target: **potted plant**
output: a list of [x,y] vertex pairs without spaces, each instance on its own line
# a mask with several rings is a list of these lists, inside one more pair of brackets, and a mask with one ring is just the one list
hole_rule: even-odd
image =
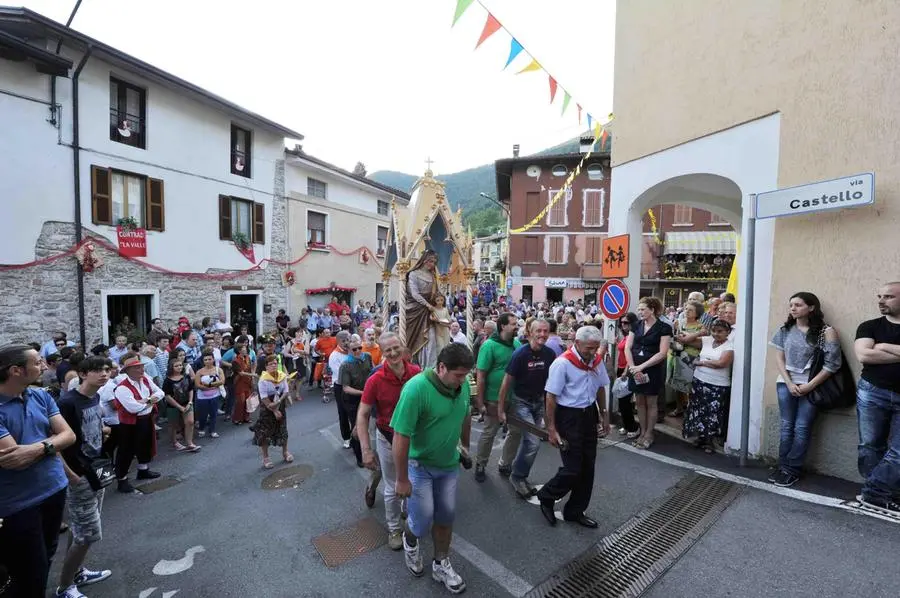
[[325,249],[327,245],[323,242],[313,241],[309,241],[307,245],[309,247],[307,248],[318,249]]
[[138,228],[138,224],[137,219],[131,216],[119,218],[117,225],[124,230],[134,230]]
[[232,235],[232,240],[236,247],[240,249],[246,249],[251,246],[251,241],[247,235],[241,232],[237,232]]

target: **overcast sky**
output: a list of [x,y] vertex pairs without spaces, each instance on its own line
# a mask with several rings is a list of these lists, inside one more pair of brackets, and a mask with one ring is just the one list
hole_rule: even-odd
[[[304,134],[305,151],[349,169],[360,159],[371,172],[385,168],[420,174],[429,155],[436,173],[450,173],[510,155],[514,142],[527,154],[578,135],[575,101],[604,122],[612,106],[615,0],[481,0],[524,46],[573,94],[567,115],[561,119],[562,91],[551,108],[545,73],[513,74],[529,62],[524,53],[504,72],[511,37],[501,30],[473,52],[487,14],[476,0],[454,28],[450,28],[456,0],[129,0],[83,0],[72,27]],[[64,23],[75,0],[25,0],[25,6]]]

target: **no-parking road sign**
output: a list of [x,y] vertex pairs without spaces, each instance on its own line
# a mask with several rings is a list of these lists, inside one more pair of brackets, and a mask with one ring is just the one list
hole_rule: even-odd
[[603,284],[600,291],[600,308],[604,315],[609,319],[616,319],[621,317],[627,312],[630,301],[630,294],[625,284],[620,279],[610,279]]

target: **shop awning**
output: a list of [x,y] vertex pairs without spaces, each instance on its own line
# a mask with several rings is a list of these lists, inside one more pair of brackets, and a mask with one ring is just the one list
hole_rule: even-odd
[[318,288],[307,288],[304,292],[308,295],[322,294],[326,294],[336,292],[347,292],[352,293],[357,291],[357,288],[353,287],[345,287],[332,284],[331,286]]
[[666,232],[665,237],[665,254],[736,254],[736,233],[732,231],[722,231],[702,232],[697,231],[693,232]]

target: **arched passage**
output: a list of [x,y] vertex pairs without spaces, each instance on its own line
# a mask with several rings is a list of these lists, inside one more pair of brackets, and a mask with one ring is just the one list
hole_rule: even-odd
[[[640,287],[640,257],[642,253],[642,216],[651,206],[672,203],[705,209],[730,222],[736,231],[747,232],[750,194],[777,188],[780,117],[776,114],[698,139],[613,167],[611,181],[610,235],[629,234],[631,262],[628,276],[625,281],[631,291],[633,309],[636,305]],[[741,328],[743,309],[746,304],[746,283],[742,280],[738,290],[738,323],[735,338],[736,349],[732,380],[732,397],[727,447],[735,451],[740,448],[744,375],[751,378],[751,407],[749,417],[749,452],[759,453],[763,418],[762,388],[764,382],[769,313],[769,289],[771,281],[774,231],[771,220],[757,224],[757,243],[753,297],[754,326],[752,332]],[[752,350],[749,356],[744,351],[744,335],[752,334]],[[746,272],[746,252],[742,251],[738,257],[739,272]]]

